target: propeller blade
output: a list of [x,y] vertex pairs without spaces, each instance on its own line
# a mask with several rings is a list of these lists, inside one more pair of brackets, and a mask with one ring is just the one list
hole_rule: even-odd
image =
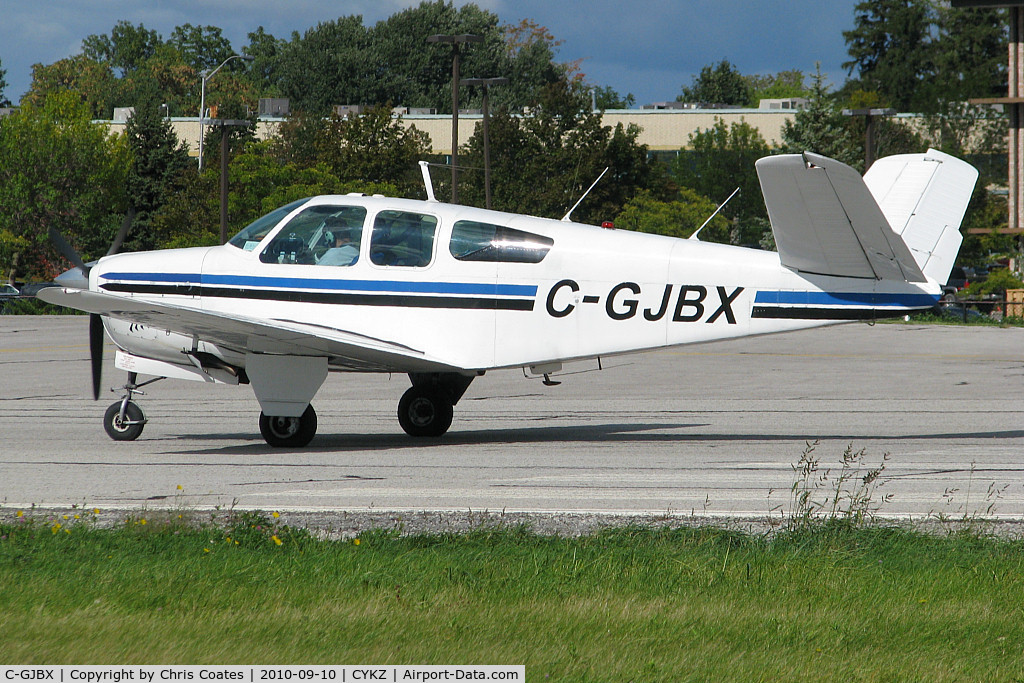
[[122,245],[126,237],[136,213],[135,208],[130,207],[123,221],[116,237],[106,255],[109,256],[117,253]]
[[59,252],[74,265],[82,270],[83,273],[88,274],[89,270],[76,250],[70,244],[58,230],[50,226],[48,229],[48,235],[50,240]]
[[102,356],[104,331],[100,314],[90,314],[89,334],[90,357],[92,373],[92,384],[94,400],[98,399],[100,388],[102,369]]

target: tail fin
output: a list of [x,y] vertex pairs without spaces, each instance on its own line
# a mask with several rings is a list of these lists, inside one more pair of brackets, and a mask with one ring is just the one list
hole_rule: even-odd
[[886,157],[875,162],[864,176],[864,181],[894,231],[902,237],[920,268],[929,279],[942,283],[946,282],[962,242],[959,227],[971,198],[978,175],[977,170],[966,162],[930,148],[926,154],[909,154]]

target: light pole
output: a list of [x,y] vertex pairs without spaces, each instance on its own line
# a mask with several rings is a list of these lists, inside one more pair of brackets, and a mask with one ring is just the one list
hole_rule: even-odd
[[887,108],[864,108],[862,109],[846,109],[842,110],[842,114],[848,116],[862,116],[865,120],[865,164],[864,168],[865,172],[871,167],[875,160],[876,134],[875,125],[877,117],[892,117],[897,113],[895,109]]
[[199,124],[200,128],[199,141],[199,155],[198,162],[200,172],[203,166],[204,127],[205,115],[205,96],[206,82],[231,60],[238,59],[251,62],[255,59],[253,56],[236,54],[227,58],[218,66],[212,70],[207,69],[200,72],[201,80],[201,100],[199,116]]
[[451,157],[452,177],[452,188],[451,203],[455,204],[458,200],[457,191],[457,177],[458,173],[457,164],[458,136],[458,97],[460,54],[459,44],[472,42],[477,43],[483,42],[483,36],[471,34],[453,35],[436,34],[427,37],[427,43],[448,43],[452,45],[453,58],[452,103],[452,153]]
[[483,87],[483,125],[484,147],[485,193],[485,208],[491,209],[491,202],[490,158],[489,151],[489,120],[488,97],[490,87],[496,85],[507,85],[510,79],[503,77],[493,78],[474,78],[462,79],[459,84],[463,85]]

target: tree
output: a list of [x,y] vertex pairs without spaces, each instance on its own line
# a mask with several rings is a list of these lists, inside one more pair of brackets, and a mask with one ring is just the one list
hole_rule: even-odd
[[683,87],[681,96],[676,99],[680,101],[745,106],[751,101],[752,91],[746,79],[739,72],[728,60],[724,59],[714,67],[710,65],[705,65],[690,87]]
[[6,270],[17,262],[22,274],[34,278],[51,278],[67,267],[66,262],[58,258],[47,238],[48,227],[56,228],[77,247],[86,261],[102,256],[112,241],[127,205],[126,176],[130,161],[130,152],[123,138],[109,136],[104,126],[91,123],[92,113],[75,93],[63,92],[50,95],[40,106],[24,102],[18,112],[0,121],[0,191],[0,234],[6,234],[6,240],[21,240],[28,248],[1,265]]
[[626,109],[636,105],[636,98],[632,93],[628,93],[624,96],[621,95],[610,86],[593,86],[594,94],[594,103],[597,109],[602,111],[610,109]]
[[[564,79],[545,88],[528,116],[515,115],[500,107],[490,119],[493,206],[500,210],[557,218],[565,214],[606,167],[610,169],[574,213],[572,219],[583,222],[602,222],[620,213],[624,204],[642,188],[649,188],[659,197],[664,195],[667,182],[656,165],[648,160],[646,146],[637,143],[640,130],[634,126],[603,127],[600,114],[591,111],[588,93]],[[460,175],[460,199],[469,205],[484,206],[483,141],[480,125],[467,145],[460,152],[460,163],[479,171]]]
[[935,56],[936,82],[933,88],[935,98],[947,101],[965,101],[970,98],[997,97],[1007,93],[1007,25],[1005,9],[952,8],[940,5],[938,9],[938,36],[935,42]]
[[[223,37],[221,28],[211,26],[194,26],[187,23],[175,28],[167,42],[168,45],[176,49],[181,56],[182,61],[197,72],[207,69],[214,69],[235,53],[229,41]],[[228,70],[241,70],[244,66],[235,63],[231,63],[223,67]]]
[[146,250],[156,248],[158,243],[152,229],[152,218],[177,190],[180,182],[179,176],[187,172],[195,172],[195,164],[189,157],[187,145],[178,141],[169,122],[160,115],[160,101],[152,95],[135,103],[135,111],[126,124],[124,135],[133,153],[127,180],[129,203],[135,214],[132,231],[126,244],[128,250]]
[[[684,238],[689,237],[712,215],[717,207],[715,202],[689,188],[681,187],[678,191],[677,195],[668,201],[659,200],[646,191],[641,191],[626,203],[614,221],[617,228]],[[699,240],[724,243],[729,241],[730,230],[729,221],[720,214],[713,218],[699,235]]]
[[[742,120],[727,127],[723,120],[717,117],[712,128],[698,131],[689,137],[689,149],[683,149],[672,166],[673,176],[680,185],[694,189],[699,194],[713,199],[723,203],[738,186],[741,191],[722,211],[724,215],[742,222],[766,217],[766,210],[754,164],[760,158],[770,155],[771,149],[756,128]],[[743,241],[759,241],[760,235],[756,239]]]
[[73,92],[79,94],[86,102],[93,119],[107,119],[111,118],[119,96],[118,82],[109,64],[98,62],[80,54],[48,65],[37,64],[33,65],[33,79],[29,90],[23,98],[22,103],[41,108],[50,95],[62,92]]
[[5,91],[8,85],[6,78],[7,70],[0,68],[0,107],[10,107],[12,102],[5,96]]
[[823,74],[818,69],[814,77],[807,108],[796,112],[792,120],[784,122],[782,134],[786,152],[797,153],[808,151],[823,155],[841,161],[863,172],[863,137],[857,137],[851,129],[849,118],[843,115],[840,108],[835,101],[826,91]]
[[251,143],[245,151],[233,159],[231,166],[231,191],[229,197],[229,213],[236,229],[240,229],[254,219],[290,202],[306,197],[324,194],[343,194],[351,192],[397,196],[401,192],[394,184],[357,181],[343,181],[334,174],[326,163],[321,162],[308,166],[301,166],[293,162],[281,163],[272,151],[270,142]]
[[293,33],[291,41],[282,45],[275,70],[280,92],[291,101],[292,110],[321,116],[326,115],[334,104],[359,103],[363,101],[365,89],[364,81],[369,71],[368,42],[361,16],[351,16],[321,23],[302,34]]
[[91,34],[82,41],[82,54],[89,59],[101,63],[106,63],[113,67],[122,71],[122,76],[135,71],[146,61],[154,56],[164,41],[156,31],[148,30],[141,23],[137,26],[123,20],[116,23],[110,34]]
[[327,118],[297,113],[280,127],[269,148],[282,162],[295,164],[301,168],[312,168],[321,163],[342,182],[392,183],[404,196],[419,196],[422,191],[417,163],[430,154],[429,139],[426,134],[413,127],[406,128],[398,117],[393,117],[390,107],[370,108],[361,115],[344,117],[334,114]]
[[799,70],[787,70],[776,74],[744,76],[752,92],[749,106],[755,108],[759,105],[759,99],[781,99],[806,97],[808,90],[804,83],[805,79],[804,73]]
[[918,111],[927,106],[928,98],[920,85],[929,81],[935,69],[934,54],[930,31],[934,18],[931,13],[929,0],[864,0],[855,6],[855,29],[843,32],[851,60],[843,63],[849,75],[855,70],[867,88],[881,93],[890,105],[901,111]]
[[286,41],[279,39],[268,33],[260,26],[256,31],[248,34],[249,43],[242,52],[254,58],[247,72],[248,78],[252,83],[255,91],[266,97],[275,97],[281,95],[279,58],[286,45]]

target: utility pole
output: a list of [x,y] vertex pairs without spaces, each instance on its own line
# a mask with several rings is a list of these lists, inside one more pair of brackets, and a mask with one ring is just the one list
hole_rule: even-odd
[[458,168],[457,164],[458,144],[458,95],[460,60],[460,43],[483,43],[483,36],[471,34],[453,35],[436,34],[427,37],[427,43],[448,43],[452,45],[453,64],[452,71],[453,75],[452,84],[452,147],[451,158],[452,186],[451,203],[458,204],[457,184]]
[[470,78],[459,81],[462,85],[483,87],[483,125],[484,147],[485,193],[485,207],[491,210],[491,187],[489,141],[489,120],[488,97],[490,85],[507,85],[510,79],[502,77],[495,78]]

